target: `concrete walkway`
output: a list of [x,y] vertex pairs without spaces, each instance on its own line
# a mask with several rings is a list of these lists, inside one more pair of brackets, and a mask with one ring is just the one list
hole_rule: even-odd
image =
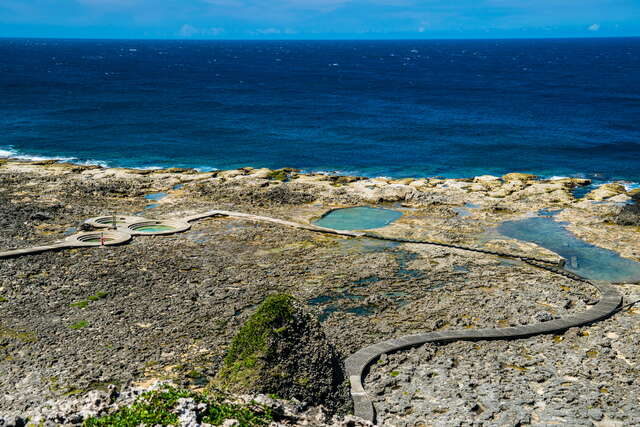
[[54,242],[47,245],[37,246],[28,248],[5,251],[0,252],[0,259],[7,258],[11,258],[51,251],[66,249],[87,247],[106,246],[112,246],[122,244],[131,240],[131,234],[121,231],[107,230],[105,231],[99,231],[78,233],[68,237],[61,241]]

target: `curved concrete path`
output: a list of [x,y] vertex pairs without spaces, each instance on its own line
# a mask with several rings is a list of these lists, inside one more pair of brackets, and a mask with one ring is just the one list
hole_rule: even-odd
[[368,233],[358,231],[338,230],[313,225],[309,224],[305,224],[269,217],[250,214],[240,212],[220,210],[212,210],[207,212],[181,218],[181,220],[189,222],[210,217],[214,217],[219,216],[239,218],[260,222],[268,222],[295,228],[308,230],[310,231],[354,237],[359,237],[364,236]]
[[590,284],[600,290],[601,298],[596,305],[584,312],[547,322],[517,327],[454,330],[408,335],[383,341],[364,348],[356,352],[345,360],[345,368],[350,381],[355,415],[375,423],[375,410],[372,402],[364,388],[363,381],[370,365],[382,355],[417,346],[427,343],[443,343],[461,340],[474,341],[481,340],[514,339],[565,331],[570,328],[585,325],[607,317],[616,311],[622,303],[622,297],[612,285],[607,282],[599,282],[589,281],[581,277],[562,269],[539,265],[533,262],[528,262],[529,264],[552,271],[572,279]]

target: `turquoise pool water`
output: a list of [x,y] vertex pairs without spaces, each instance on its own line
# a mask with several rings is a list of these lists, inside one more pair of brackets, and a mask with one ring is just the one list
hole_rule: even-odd
[[155,225],[143,226],[135,229],[135,231],[146,232],[155,232],[168,231],[175,230],[175,228],[170,226],[163,225],[159,224],[161,225]]
[[166,197],[167,197],[168,194],[164,192],[160,192],[156,193],[151,193],[144,196],[145,199],[154,201],[158,201]]
[[402,213],[394,210],[361,206],[352,208],[337,209],[330,212],[318,220],[313,224],[323,227],[341,230],[360,230],[380,228],[388,225],[402,216]]
[[576,237],[565,228],[566,223],[555,221],[552,214],[547,213],[543,216],[534,217],[521,220],[505,222],[498,227],[497,231],[502,235],[524,241],[532,242],[556,253],[566,259],[566,269],[593,280],[604,280],[616,283],[640,282],[640,263],[622,257],[615,252],[592,245]]

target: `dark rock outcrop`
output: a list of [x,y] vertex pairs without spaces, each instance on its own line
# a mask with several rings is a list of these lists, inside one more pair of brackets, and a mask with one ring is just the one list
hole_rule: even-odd
[[234,338],[228,351],[223,364],[214,381],[215,385],[228,391],[236,392],[267,393],[289,399],[294,398],[313,405],[324,405],[333,411],[340,410],[348,400],[348,396],[342,364],[338,355],[327,339],[317,318],[305,310],[303,306],[290,295],[281,294],[267,297],[257,310],[247,321]]
[[631,226],[640,226],[640,192],[633,195],[635,203],[631,205],[627,205],[623,207],[618,215],[615,219],[615,221],[618,225]]

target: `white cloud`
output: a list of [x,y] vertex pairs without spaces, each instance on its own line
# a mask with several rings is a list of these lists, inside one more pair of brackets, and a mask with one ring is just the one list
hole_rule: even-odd
[[225,32],[225,28],[217,27],[201,28],[193,26],[194,25],[184,24],[178,32],[178,36],[185,38],[188,38],[196,36],[218,36]]
[[595,23],[591,25],[587,28],[590,31],[598,31],[600,28],[600,24],[597,24]]

